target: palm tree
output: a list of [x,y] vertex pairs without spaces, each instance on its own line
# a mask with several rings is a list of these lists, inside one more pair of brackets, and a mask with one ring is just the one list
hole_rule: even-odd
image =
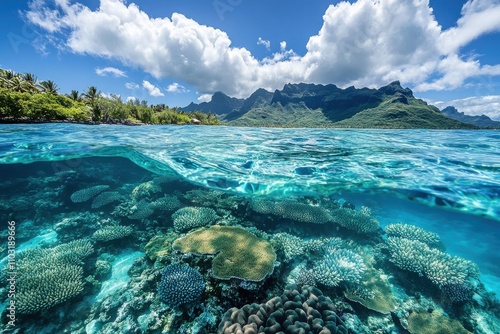
[[101,121],[102,117],[102,112],[103,108],[99,102],[100,97],[101,99],[101,92],[97,90],[98,89],[94,86],[90,86],[87,91],[83,95],[86,104],[90,106],[92,113],[92,119],[95,121]]
[[42,92],[48,93],[56,95],[58,94],[58,88],[56,83],[51,80],[41,81],[40,85]]
[[82,94],[81,94],[76,90],[70,90],[72,91],[68,94],[65,95],[74,101],[79,102],[83,101],[82,100]]
[[0,87],[9,88],[11,84],[11,80],[15,77],[15,73],[11,70],[6,70],[2,69],[0,73]]
[[33,93],[34,93],[38,92],[37,83],[37,79],[35,75],[31,73],[24,73],[21,77],[24,82],[25,82],[25,86],[28,92]]
[[16,73],[12,79],[8,81],[7,88],[9,88],[17,92],[24,92],[28,91],[28,89],[24,80],[17,74]]

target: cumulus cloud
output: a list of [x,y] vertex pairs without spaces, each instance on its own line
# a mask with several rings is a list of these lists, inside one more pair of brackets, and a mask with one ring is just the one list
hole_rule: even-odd
[[[478,76],[500,76],[500,64],[485,66],[472,57],[467,58],[460,54],[461,48],[484,34],[500,30],[500,0],[467,0],[456,26],[444,31],[436,20],[427,0],[410,1],[388,0],[358,0],[352,3],[345,1],[329,6],[323,17],[323,24],[317,35],[311,36],[303,56],[286,49],[286,43],[280,43],[280,51],[260,61],[244,48],[234,47],[228,35],[223,31],[201,24],[178,13],[164,18],[152,18],[133,3],[127,4],[121,0],[100,0],[99,8],[95,10],[68,0],[35,0],[30,3],[26,18],[32,23],[46,30],[51,37],[58,36],[72,52],[92,55],[117,60],[125,65],[140,68],[157,79],[164,78],[182,81],[196,88],[202,95],[220,91],[235,97],[246,97],[260,87],[270,90],[280,88],[287,82],[335,83],[340,86],[380,86],[396,79],[418,91],[453,89]],[[260,39],[260,43],[266,46],[267,41]]]
[[178,83],[175,82],[169,85],[168,86],[166,90],[170,93],[186,93],[190,91],[185,87],[181,85]]
[[150,96],[157,97],[163,96],[165,95],[161,92],[159,88],[155,86],[148,81],[147,80],[143,80],[142,85],[148,92]]
[[140,88],[138,87],[140,86],[136,83],[132,82],[127,82],[126,84],[125,82],[125,87],[128,89],[132,90]]
[[99,76],[106,76],[109,74],[114,76],[115,77],[126,77],[126,73],[121,70],[116,68],[111,67],[107,67],[105,68],[96,68],[95,71]]
[[442,109],[448,106],[454,106],[459,112],[463,112],[468,115],[486,115],[494,120],[500,121],[500,95],[489,95],[485,96],[479,96],[471,97],[463,99],[458,99],[450,101],[440,101],[432,103],[439,108]]
[[270,42],[269,40],[265,40],[260,37],[259,36],[257,43],[257,45],[261,45],[266,46],[264,47],[268,50],[270,50]]

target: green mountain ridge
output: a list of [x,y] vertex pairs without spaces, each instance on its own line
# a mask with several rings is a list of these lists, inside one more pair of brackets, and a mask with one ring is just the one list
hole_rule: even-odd
[[464,123],[472,124],[484,128],[493,128],[497,129],[500,128],[500,122],[492,120],[491,118],[485,115],[475,116],[467,115],[463,112],[459,112],[456,108],[452,106],[448,106],[440,111],[448,117]]
[[216,93],[211,101],[197,105],[192,103],[188,107],[180,109],[187,111],[198,110],[215,113],[229,125],[240,126],[267,127],[328,127],[351,128],[380,128],[403,129],[417,128],[438,129],[476,129],[476,125],[466,124],[448,117],[437,108],[420,99],[415,98],[412,91],[408,88],[403,88],[398,80],[386,86],[376,89],[350,87],[343,89],[331,84],[327,85],[302,83],[296,84],[286,84],[282,90],[276,90],[272,93],[262,89],[257,90],[248,99],[240,100],[229,97],[220,92]]

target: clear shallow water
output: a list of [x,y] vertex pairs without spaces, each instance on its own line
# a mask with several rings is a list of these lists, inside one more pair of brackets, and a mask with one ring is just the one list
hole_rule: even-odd
[[[488,290],[500,294],[500,238],[500,133],[492,131],[409,131],[290,129],[258,129],[223,127],[171,126],[152,126],[136,127],[46,124],[42,125],[6,125],[0,127],[0,184],[5,187],[0,198],[9,204],[2,217],[18,220],[18,251],[35,247],[50,247],[89,235],[111,217],[116,203],[92,210],[89,203],[77,204],[68,201],[72,192],[98,184],[110,184],[110,190],[126,194],[134,193],[135,187],[160,175],[174,175],[184,181],[162,186],[162,191],[180,198],[186,207],[189,202],[181,195],[195,187],[217,189],[249,199],[261,195],[281,200],[293,197],[306,198],[330,198],[370,208],[382,227],[399,222],[415,225],[440,235],[448,253],[476,262],[481,272],[481,280]],[[124,217],[121,223],[135,227],[134,243],[96,244],[96,250],[111,266],[110,274],[99,278],[102,284],[88,299],[114,305],[112,301],[101,301],[123,291],[134,275],[128,272],[134,261],[144,256],[144,244],[156,233],[169,227],[171,213],[157,212],[141,223]],[[266,232],[294,231],[306,237],[336,236],[335,229],[311,228],[298,232],[302,226],[275,221],[278,228],[272,227]],[[87,333],[101,333],[104,325],[98,317],[87,319]],[[253,218],[247,209],[233,211],[234,215],[242,214],[247,219]],[[77,223],[68,230],[63,229],[66,218]],[[161,193],[153,193],[147,199],[161,197]],[[46,198],[37,196],[35,192],[45,192]],[[82,229],[84,224],[94,224],[87,230]],[[117,313],[127,314],[123,305]],[[28,202],[23,201],[23,195],[31,196]],[[109,253],[116,257],[110,259],[103,255]],[[267,226],[257,222],[259,229]],[[147,323],[141,323],[141,328],[147,328]],[[127,295],[125,305],[132,299]],[[157,294],[149,292],[149,298]],[[147,313],[142,318],[152,317]]]
[[257,129],[226,127],[204,127],[148,126],[144,127],[94,126],[53,124],[28,126],[4,125],[0,128],[0,164],[24,163],[73,159],[92,156],[122,156],[130,159],[140,166],[157,173],[167,173],[172,170],[193,183],[214,188],[247,194],[330,194],[347,190],[358,192],[389,192],[432,206],[436,205],[500,220],[500,133],[496,131],[372,130],[291,129]]

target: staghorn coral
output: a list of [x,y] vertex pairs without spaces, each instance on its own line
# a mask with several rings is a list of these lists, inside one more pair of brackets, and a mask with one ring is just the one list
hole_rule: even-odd
[[398,223],[396,224],[391,224],[386,227],[385,232],[390,236],[400,237],[412,240],[416,240],[422,242],[426,244],[430,247],[437,247],[441,245],[441,241],[439,235],[425,230],[419,227],[413,225]]
[[214,277],[221,279],[239,278],[243,280],[260,281],[273,272],[276,255],[270,243],[264,240],[260,240],[254,235],[243,228],[239,227],[219,226],[216,225],[209,228],[203,228],[190,233],[185,236],[174,241],[173,245],[173,249],[184,253],[209,254],[216,254],[212,262],[212,268]]
[[205,283],[202,275],[196,270],[188,266],[168,265],[162,271],[161,281],[158,286],[158,293],[160,300],[171,307],[176,307],[182,305],[189,304],[199,299],[199,298],[205,289]]
[[346,334],[355,332],[346,327],[338,315],[331,299],[323,295],[322,291],[317,288],[308,286],[299,287],[295,285],[288,285],[281,296],[274,297],[262,304],[255,303],[244,306],[240,309],[234,308],[229,309],[223,317],[218,329],[218,334],[246,334],[269,333],[327,333],[336,334],[341,333]]
[[338,286],[340,282],[345,281],[349,283],[359,283],[363,274],[366,269],[364,262],[361,256],[347,249],[338,249],[334,248],[326,253],[324,257],[314,266],[313,271],[315,275],[316,281],[327,286],[333,287]]
[[174,227],[176,231],[183,231],[212,224],[218,217],[216,213],[213,209],[204,207],[186,207],[178,210],[172,215],[173,223]]
[[284,262],[289,262],[295,258],[304,254],[304,247],[303,242],[300,238],[287,233],[278,233],[273,236],[273,242],[278,245],[279,248],[283,251],[284,257]]
[[343,207],[338,209],[331,210],[332,220],[336,223],[345,228],[358,233],[368,233],[376,231],[379,227],[379,223],[375,218],[371,216],[371,210],[366,207],[362,207],[359,211],[352,209]]
[[91,208],[95,209],[116,201],[120,199],[120,194],[117,192],[107,191],[101,193],[95,197],[92,203]]
[[[465,291],[470,290],[469,283],[469,278],[477,278],[480,274],[476,265],[472,262],[456,256],[452,256],[437,249],[431,248],[426,244],[420,241],[397,237],[388,237],[386,241],[391,255],[390,261],[400,268],[414,272],[426,277],[433,283],[445,291],[451,289],[454,291]],[[462,299],[464,293],[461,293],[460,298],[457,294],[457,299]]]
[[302,203],[292,200],[276,201],[260,198],[255,198],[250,201],[250,208],[255,211],[262,214],[270,214],[304,223],[310,223],[323,224],[331,221],[332,218],[329,212],[325,209],[321,207]]
[[48,249],[32,249],[22,252],[18,256],[16,266],[16,286],[17,290],[16,297],[16,308],[20,314],[30,314],[48,309],[69,299],[77,295],[83,291],[83,269],[80,264],[84,258],[93,252],[92,244],[87,240],[80,239]]
[[91,187],[82,189],[75,192],[70,196],[71,201],[74,203],[78,203],[87,201],[96,196],[103,191],[109,188],[109,186],[107,185],[98,185]]
[[130,235],[133,231],[132,227],[128,226],[116,225],[110,225],[112,226],[107,226],[100,229],[94,232],[92,236],[94,240],[101,241],[107,241],[119,239]]

